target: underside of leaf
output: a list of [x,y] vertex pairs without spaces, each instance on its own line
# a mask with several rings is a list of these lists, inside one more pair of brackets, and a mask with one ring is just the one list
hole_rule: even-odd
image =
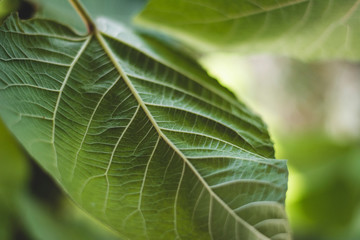
[[76,203],[129,239],[290,239],[288,225],[283,205],[287,186],[287,170],[285,161],[273,159],[273,148],[265,127],[262,121],[212,79],[199,69],[191,70],[175,66],[176,58],[181,63],[185,57],[160,50],[132,33],[120,32],[108,25],[102,25],[88,36],[80,36],[67,27],[48,20],[34,20],[21,22],[12,14],[0,29],[0,113],[7,125],[29,152],[58,182]]

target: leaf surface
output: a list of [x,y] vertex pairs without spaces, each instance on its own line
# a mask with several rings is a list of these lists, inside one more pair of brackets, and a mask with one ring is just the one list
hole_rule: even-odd
[[305,59],[318,60],[333,58],[360,60],[360,49],[358,42],[360,35],[359,25],[360,21],[360,0],[346,0],[342,1],[334,0],[240,0],[236,1],[232,0],[221,1],[213,0],[151,0],[143,12],[138,16],[137,21],[143,25],[165,33],[169,33],[201,51],[236,51],[242,54],[265,53],[272,53]]
[[263,122],[194,63],[178,53],[173,53],[154,40],[142,38],[109,20],[100,18],[94,33],[84,36],[78,35],[67,27],[51,21],[37,19],[21,22],[12,14],[0,29],[0,116],[29,152],[57,181],[76,203],[129,239],[290,239],[288,225],[283,205],[287,186],[287,170],[285,161],[273,159],[273,148]]

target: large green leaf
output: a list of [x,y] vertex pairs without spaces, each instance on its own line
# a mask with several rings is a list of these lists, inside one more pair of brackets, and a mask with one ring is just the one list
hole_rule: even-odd
[[229,51],[236,51],[242,54],[262,53],[266,52],[298,57],[305,59],[317,59],[340,58],[355,60],[360,59],[360,48],[358,42],[360,38],[360,1],[356,0],[256,0],[249,1],[245,0],[228,0],[224,1],[212,0],[151,0],[146,8],[137,19],[139,23],[157,30],[169,33],[202,51],[216,50]]
[[0,29],[0,114],[8,126],[33,157],[52,175],[69,195],[83,208],[121,233],[124,238],[137,239],[290,239],[288,225],[283,206],[287,184],[286,161],[272,159],[273,149],[264,124],[231,94],[203,72],[197,65],[179,53],[173,53],[154,40],[130,33],[121,25],[103,18],[99,20],[94,32],[84,36],[77,35],[67,27],[51,21],[37,19],[21,22],[13,14]]

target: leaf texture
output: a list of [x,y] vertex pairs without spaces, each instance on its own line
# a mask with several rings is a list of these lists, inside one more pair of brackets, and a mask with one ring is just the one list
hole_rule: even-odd
[[58,182],[69,195],[84,209],[119,232],[126,239],[290,239],[289,231],[283,204],[287,185],[286,161],[273,159],[273,148],[264,124],[231,94],[203,72],[197,65],[178,53],[173,53],[153,40],[140,37],[105,19],[99,21],[95,32],[86,36],[79,36],[67,27],[48,20],[19,21],[16,15],[11,15],[0,29],[0,113],[6,124],[30,153]]
[[166,32],[182,40],[201,51],[236,51],[242,54],[271,53],[295,57],[308,60],[326,60],[330,58],[356,60],[360,60],[360,49],[357,43],[360,36],[359,26],[360,22],[360,0],[354,0],[240,0],[236,1],[232,0],[221,1],[213,0],[151,0],[137,19],[138,23],[156,30]]

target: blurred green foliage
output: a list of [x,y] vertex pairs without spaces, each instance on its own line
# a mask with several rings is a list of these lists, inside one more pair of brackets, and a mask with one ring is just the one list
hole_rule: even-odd
[[19,8],[20,0],[0,0],[0,24],[4,18],[5,17],[11,12]]
[[14,216],[17,214],[17,208],[15,200],[25,188],[29,177],[29,167],[26,159],[16,142],[1,122],[0,123],[0,161],[1,165],[0,170],[0,239],[11,239],[16,224],[13,223],[16,221]]
[[241,98],[265,119],[268,124],[271,135],[275,144],[276,157],[280,159],[287,159],[289,168],[289,182],[286,206],[295,240],[360,240],[360,93],[360,64],[353,62],[328,62],[306,63],[283,57],[261,56],[242,57],[234,54],[216,53],[204,57],[202,61],[210,73],[222,80],[223,84],[234,90],[236,95]]
[[[74,205],[64,200],[64,204],[53,210],[54,206],[47,205],[26,193],[20,198],[17,199],[19,203],[18,207],[21,212],[21,221],[29,237],[35,240],[39,239],[60,240],[68,239],[81,240],[96,240],[100,239],[109,240],[114,240],[119,239],[116,234],[111,232],[98,223],[92,220]],[[64,196],[60,196],[60,198],[64,198]]]
[[0,161],[1,165],[0,170],[0,239],[4,240],[17,239],[21,240],[25,239],[40,240],[40,239],[53,240],[73,239],[80,240],[95,240],[99,239],[110,240],[120,239],[106,228],[93,220],[79,209],[62,194],[55,183],[36,166],[30,163],[31,160],[25,154],[13,137],[0,121]]
[[288,200],[288,210],[293,228],[299,239],[359,239],[359,233],[353,238],[347,233],[351,232],[352,225],[356,218],[360,208],[360,142],[357,141],[345,143],[340,143],[333,140],[323,132],[314,132],[316,131],[278,137],[276,140],[278,152],[277,157],[289,159],[290,168],[302,176],[297,179],[300,183],[290,184],[289,188],[301,185],[300,189],[290,189],[291,192],[298,195],[294,198]]

